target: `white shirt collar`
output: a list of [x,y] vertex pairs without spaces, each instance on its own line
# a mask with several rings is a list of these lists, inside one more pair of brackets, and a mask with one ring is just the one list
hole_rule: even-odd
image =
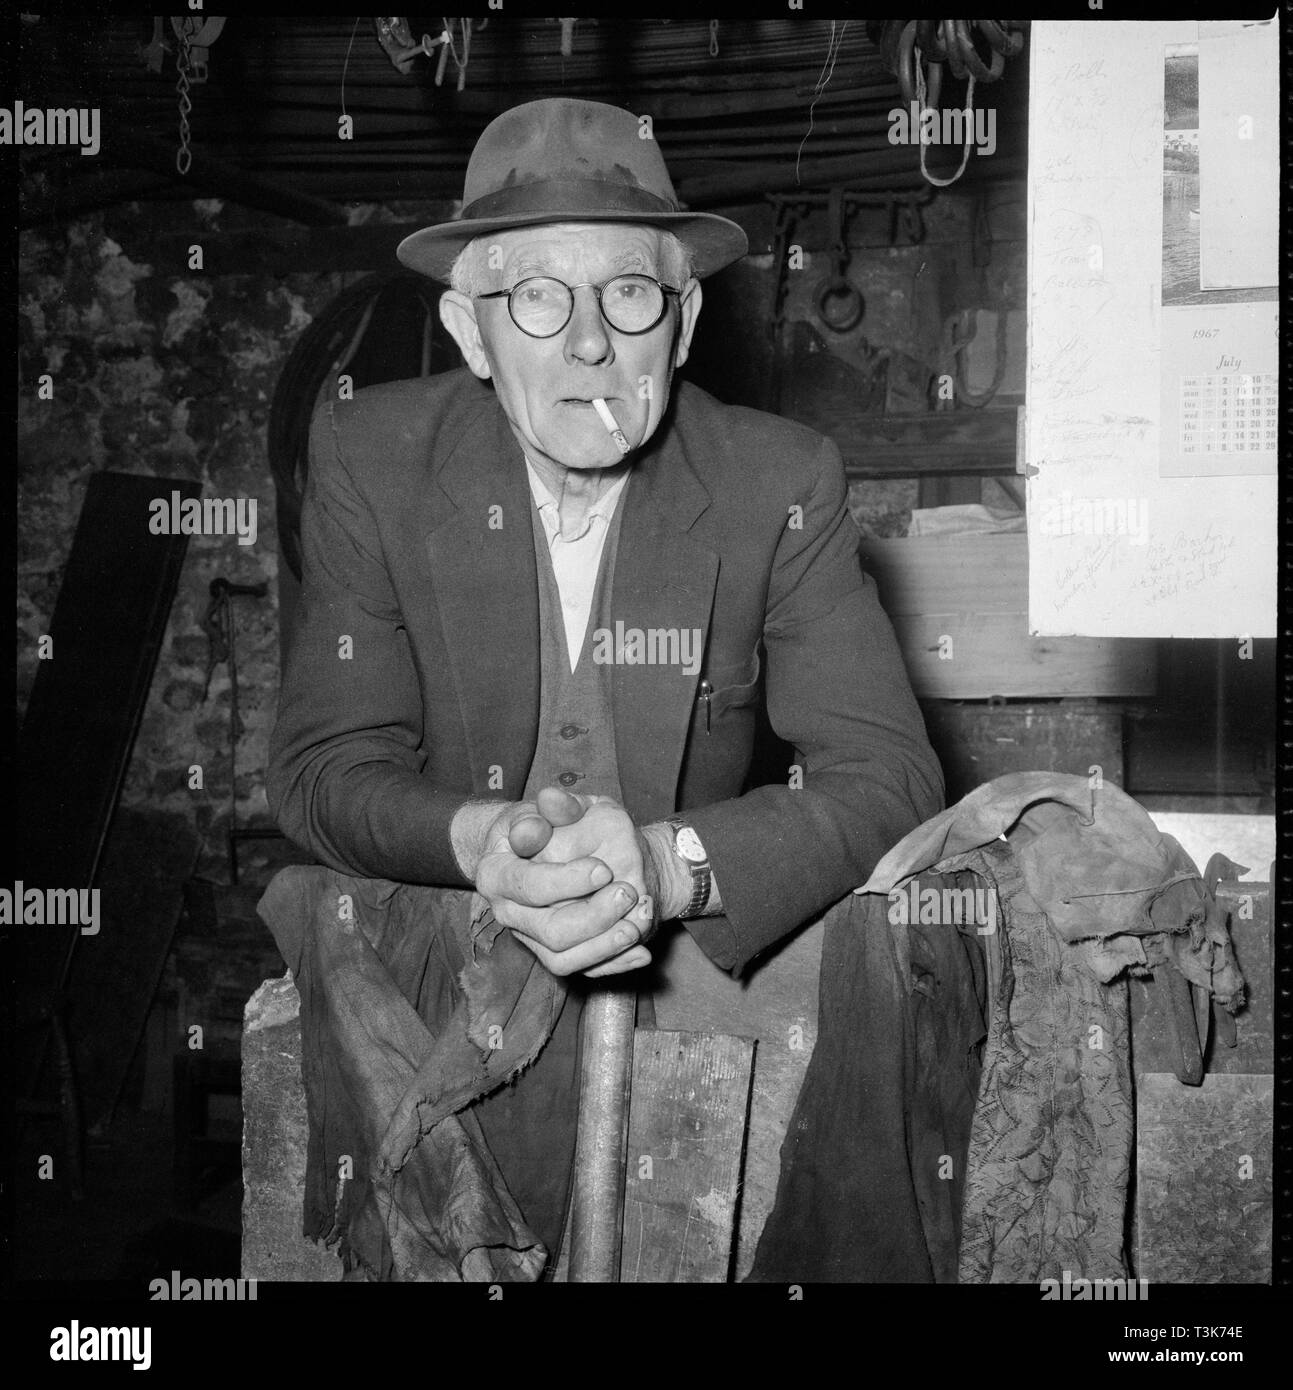
[[[558,503],[527,455],[526,460],[527,473],[531,492],[549,539],[550,546],[560,539],[560,525]],[[582,534],[586,535],[596,522],[608,527],[614,513],[620,496],[628,480],[629,472],[625,471],[606,491],[593,506],[588,515],[589,528]]]

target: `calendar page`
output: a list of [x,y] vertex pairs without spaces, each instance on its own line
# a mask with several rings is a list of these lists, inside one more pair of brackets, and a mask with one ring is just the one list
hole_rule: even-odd
[[1277,308],[1276,304],[1226,304],[1163,311],[1161,476],[1275,473],[1278,408],[1277,344]]

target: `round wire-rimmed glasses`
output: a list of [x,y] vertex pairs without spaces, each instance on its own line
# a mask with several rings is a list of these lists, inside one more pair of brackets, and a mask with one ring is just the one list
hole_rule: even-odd
[[618,332],[628,335],[641,335],[656,327],[664,316],[668,295],[682,292],[664,285],[646,274],[623,274],[597,285],[589,283],[572,287],[553,277],[529,277],[518,282],[513,288],[474,296],[480,299],[507,298],[510,317],[517,327],[532,338],[548,338],[562,331],[573,315],[575,289],[586,287],[593,289],[606,322]]

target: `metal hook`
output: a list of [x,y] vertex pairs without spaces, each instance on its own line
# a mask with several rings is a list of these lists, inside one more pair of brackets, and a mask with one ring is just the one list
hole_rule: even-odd
[[846,234],[847,218],[843,187],[836,186],[831,189],[828,198],[828,221],[834,229],[833,271],[818,286],[815,298],[817,311],[825,326],[837,333],[848,333],[862,320],[865,307],[862,295],[848,278],[846,272],[850,257]]

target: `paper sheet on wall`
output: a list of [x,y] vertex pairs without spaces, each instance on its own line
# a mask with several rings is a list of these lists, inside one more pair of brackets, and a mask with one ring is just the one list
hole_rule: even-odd
[[1025,443],[1028,483],[1030,629],[1034,634],[1147,637],[1272,636],[1275,630],[1276,479],[1272,476],[1159,476],[1161,437],[1168,424],[1163,407],[1163,347],[1164,69],[1167,45],[1199,45],[1198,22],[1108,23],[1036,21],[1030,39],[1029,284],[1029,357]]

